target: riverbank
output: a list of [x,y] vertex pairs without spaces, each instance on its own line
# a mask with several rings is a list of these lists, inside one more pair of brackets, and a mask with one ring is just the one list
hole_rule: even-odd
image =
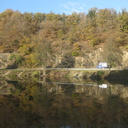
[[64,79],[73,79],[71,78],[78,79],[90,80],[95,81],[106,80],[110,82],[117,82],[118,80],[118,83],[127,83],[128,75],[128,70],[122,70],[110,69],[112,70],[104,69],[83,69],[79,68],[75,69],[71,68],[63,69],[65,68],[54,68],[56,69],[50,68],[38,68],[34,69],[8,69],[0,70],[0,76],[4,78],[4,77],[12,79],[45,79],[55,80]]
[[90,75],[94,73],[98,73],[100,76],[102,71],[103,74],[103,72],[107,72],[108,73],[113,70],[116,70],[114,69],[110,69],[112,70],[107,69],[103,69],[89,68],[91,69],[83,68],[36,68],[32,69],[28,68],[30,69],[4,69],[0,70],[0,76],[17,76],[15,77],[19,76],[22,77],[26,76],[24,77],[30,76],[28,77],[33,76],[41,76],[39,77],[44,76],[42,77],[46,76],[44,77],[48,76],[53,77],[67,77],[82,78],[82,77],[84,78],[87,77],[83,75],[91,74]]

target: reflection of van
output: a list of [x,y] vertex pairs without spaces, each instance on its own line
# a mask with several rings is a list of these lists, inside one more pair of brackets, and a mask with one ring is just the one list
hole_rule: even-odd
[[103,85],[99,85],[99,88],[107,88],[107,84],[101,84]]
[[95,67],[99,68],[108,68],[108,66],[107,62],[100,62],[98,66]]

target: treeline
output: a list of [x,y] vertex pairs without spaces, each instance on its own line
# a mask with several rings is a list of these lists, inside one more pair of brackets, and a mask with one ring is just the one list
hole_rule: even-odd
[[56,56],[61,54],[67,56],[64,58],[71,58],[74,56],[84,56],[84,53],[90,51],[95,48],[99,47],[110,42],[117,45],[118,47],[122,47],[126,49],[128,48],[128,11],[125,9],[122,10],[122,12],[118,13],[113,9],[103,9],[91,8],[87,14],[83,13],[72,13],[71,15],[50,13],[47,14],[43,13],[26,13],[28,12],[22,13],[9,9],[5,10],[4,12],[0,13],[0,52],[6,53],[10,52],[11,53],[16,53],[11,56],[11,58],[16,60],[16,64],[19,65],[31,67],[31,66],[35,67],[43,65],[45,66],[54,64],[56,60]]

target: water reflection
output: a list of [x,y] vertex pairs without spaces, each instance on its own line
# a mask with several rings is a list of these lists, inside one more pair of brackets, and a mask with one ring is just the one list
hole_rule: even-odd
[[[3,128],[126,128],[128,125],[128,87],[121,85],[111,85],[107,84],[107,88],[102,88],[97,84],[81,83],[81,84],[70,82],[71,83],[58,82],[60,83],[52,82],[38,82],[22,81],[16,82],[18,81],[1,81],[0,92],[1,93],[0,98],[0,127]],[[6,92],[5,90],[9,90]]]

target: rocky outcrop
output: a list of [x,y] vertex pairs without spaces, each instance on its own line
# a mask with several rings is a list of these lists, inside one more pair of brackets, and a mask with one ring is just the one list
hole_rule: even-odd
[[122,60],[123,58],[122,63],[124,67],[127,66],[128,66],[128,52],[127,51],[123,51],[123,53]]
[[[102,56],[103,52],[104,51],[100,48],[94,51],[89,53],[85,53],[85,56],[81,57],[75,57],[75,67],[78,68],[80,67],[85,68],[96,67],[97,66],[99,62],[103,62],[104,60]],[[120,66],[124,67],[128,66],[128,52],[126,51],[122,51],[122,60],[121,64],[123,64]]]
[[10,67],[11,68],[14,64],[14,60],[10,60],[10,55],[12,54],[8,53],[0,53],[0,69],[5,69]]
[[[99,62],[103,62],[104,60],[102,56],[103,52],[103,49],[101,48],[99,48],[91,52],[86,53],[82,56],[78,56],[74,57],[74,67],[77,68],[93,68],[97,66]],[[11,54],[9,53],[0,53],[0,69],[4,69],[13,67],[13,66],[15,62],[15,60],[11,60],[9,59]],[[122,51],[122,60],[121,64],[123,64],[120,66],[124,67],[128,66],[128,52],[126,51]],[[63,58],[62,56],[58,55],[56,55],[56,60],[54,65],[52,66],[55,67],[61,63]]]

